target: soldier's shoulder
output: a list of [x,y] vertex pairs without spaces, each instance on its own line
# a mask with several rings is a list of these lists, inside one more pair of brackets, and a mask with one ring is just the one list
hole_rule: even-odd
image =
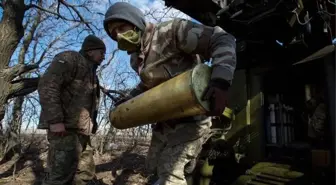
[[167,21],[161,22],[156,25],[157,29],[157,30],[164,29],[166,30],[173,27],[173,23],[176,22],[177,19],[171,19],[173,20],[169,20]]
[[197,28],[199,25],[199,24],[190,20],[183,18],[174,18],[174,19],[160,23],[159,22],[158,27],[157,25],[159,31],[164,32],[168,32],[170,30],[178,31],[180,32],[182,27],[182,30],[188,30],[193,28]]
[[161,35],[165,33],[169,34],[174,32],[178,30],[181,25],[186,23],[186,19],[180,18],[175,18],[173,19],[156,24],[156,30],[159,34],[156,36],[161,37],[158,35]]
[[71,50],[67,50],[69,51],[63,51],[57,54],[56,53],[55,59],[57,60],[61,60],[65,63],[69,63],[70,64],[74,62],[79,61],[82,57],[82,55],[77,51]]
[[157,27],[162,28],[160,27],[165,27],[170,25],[172,26],[174,24],[178,24],[182,22],[187,21],[187,19],[181,18],[175,18],[173,19],[161,22],[157,24]]

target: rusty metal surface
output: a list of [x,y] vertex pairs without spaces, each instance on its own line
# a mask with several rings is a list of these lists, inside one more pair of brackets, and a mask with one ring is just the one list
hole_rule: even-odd
[[185,72],[151,89],[121,104],[110,112],[110,123],[116,128],[121,129],[125,129],[143,125],[178,118],[202,114],[205,113],[209,106],[208,102],[201,101],[201,97],[208,83],[210,76],[210,67],[204,64],[199,64],[193,69]]

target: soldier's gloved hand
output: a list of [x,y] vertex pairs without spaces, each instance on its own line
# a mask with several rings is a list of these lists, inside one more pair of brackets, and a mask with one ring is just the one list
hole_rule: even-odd
[[98,125],[97,121],[94,121],[91,133],[94,134],[96,134],[98,129]]
[[94,117],[93,115],[94,119],[92,131],[92,134],[96,134],[96,133],[98,129],[98,124],[96,120],[98,112],[97,114],[97,111],[94,112]]
[[223,80],[211,80],[209,83],[207,88],[202,98],[203,101],[210,101],[210,109],[209,113],[206,114],[209,116],[218,116],[222,115],[223,111],[224,111],[226,106],[227,106],[227,97],[229,85],[229,83]]
[[66,133],[65,127],[64,123],[56,123],[54,124],[50,124],[49,126],[49,130],[53,135],[60,136],[64,136]]
[[92,130],[92,134],[96,134],[96,133],[98,129],[98,125],[96,124],[98,123],[94,124]]
[[119,101],[118,99],[114,105],[117,106],[127,101],[133,97],[131,96],[127,96],[122,98],[119,99]]

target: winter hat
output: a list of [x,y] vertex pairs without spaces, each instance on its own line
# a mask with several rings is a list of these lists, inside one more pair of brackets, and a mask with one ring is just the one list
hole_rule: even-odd
[[85,38],[81,49],[84,51],[86,51],[98,49],[106,49],[106,47],[103,41],[97,37],[93,35],[90,35]]

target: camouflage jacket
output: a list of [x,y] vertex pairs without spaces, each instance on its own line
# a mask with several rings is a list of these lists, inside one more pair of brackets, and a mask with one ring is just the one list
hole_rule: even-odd
[[56,55],[48,68],[40,80],[38,87],[38,91],[40,100],[41,108],[40,122],[38,126],[39,129],[49,129],[49,124],[60,123],[64,123],[66,128],[70,130],[75,130],[84,134],[89,134],[94,133],[97,128],[96,118],[99,99],[99,84],[96,72],[97,66],[78,52],[74,51],[66,51]]
[[324,103],[319,103],[316,108],[313,114],[309,117],[308,126],[308,136],[311,138],[319,139],[323,139],[324,138],[326,119],[326,107]]
[[197,64],[196,57],[194,56],[198,56],[205,60],[209,61],[210,57],[212,60],[212,66],[221,66],[213,70],[212,75],[212,79],[223,79],[231,83],[236,65],[235,38],[219,27],[210,27],[182,19],[175,19],[170,21],[165,22],[155,25],[151,23],[147,24],[146,28],[141,41],[141,49],[139,53],[133,53],[131,56],[131,66],[138,74],[140,76],[141,82],[131,93],[133,96],[153,87],[190,69]]

